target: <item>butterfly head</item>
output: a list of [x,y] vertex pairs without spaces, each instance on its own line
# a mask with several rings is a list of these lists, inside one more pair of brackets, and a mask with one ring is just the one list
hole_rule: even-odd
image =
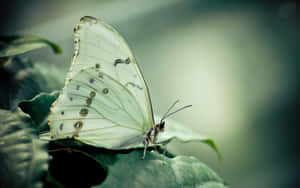
[[[151,141],[154,144],[158,143],[157,142],[157,138],[159,134],[159,132],[163,132],[165,128],[165,122],[164,120],[168,117],[186,108],[191,107],[191,105],[185,106],[178,109],[172,112],[170,112],[171,110],[175,105],[175,104],[179,102],[177,99],[171,106],[161,119],[160,122],[161,123],[156,124],[154,128],[151,128],[146,134],[145,141],[145,149]],[[154,132],[153,139],[151,139],[151,137],[153,130]],[[143,158],[144,158],[146,149],[144,150],[144,154]]]
[[165,125],[165,121],[160,121],[160,123],[155,126],[157,127],[155,127],[157,131],[162,132],[164,131]]

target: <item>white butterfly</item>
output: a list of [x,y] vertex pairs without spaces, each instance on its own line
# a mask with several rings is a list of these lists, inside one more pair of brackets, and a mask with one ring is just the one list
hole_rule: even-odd
[[64,87],[60,95],[51,108],[51,113],[49,117],[50,133],[52,139],[56,139],[72,137],[88,144],[98,147],[102,147],[110,149],[123,149],[145,147],[144,156],[148,144],[155,144],[159,132],[163,131],[165,123],[163,119],[179,110],[172,113],[168,113],[177,101],[171,107],[159,123],[155,125],[149,91],[135,58],[124,40],[115,29],[99,20],[89,16],[84,16],[74,28],[75,38],[75,49],[71,67],[68,73]]

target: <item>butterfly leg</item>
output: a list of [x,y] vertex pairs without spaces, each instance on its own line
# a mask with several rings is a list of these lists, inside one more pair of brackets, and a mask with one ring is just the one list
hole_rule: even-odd
[[146,154],[147,148],[150,142],[152,143],[151,136],[151,134],[153,130],[153,128],[152,128],[146,133],[145,138],[143,142],[144,146],[144,150],[142,160],[145,158]]
[[144,160],[146,155],[147,147],[148,147],[147,138],[145,138],[145,140],[143,142],[144,146],[144,150],[143,155],[141,159]]

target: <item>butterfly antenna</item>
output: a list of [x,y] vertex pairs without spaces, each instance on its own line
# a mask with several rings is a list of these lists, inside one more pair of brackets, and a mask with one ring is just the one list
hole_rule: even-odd
[[161,121],[162,121],[168,117],[178,112],[187,108],[191,107],[193,105],[188,105],[184,106],[166,115],[164,115],[164,116]]
[[166,117],[170,111],[179,101],[178,98],[168,109],[166,113],[165,113],[161,119],[160,123],[161,122],[166,118]]

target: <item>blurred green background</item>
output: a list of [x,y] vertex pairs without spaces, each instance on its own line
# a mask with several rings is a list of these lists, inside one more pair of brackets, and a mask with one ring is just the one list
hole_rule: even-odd
[[[297,176],[299,152],[298,144],[300,91],[299,58],[300,31],[299,22],[299,4],[295,1],[282,1],[194,0],[180,0],[148,1],[144,0],[96,1],[14,1],[3,1],[1,5],[0,18],[1,23],[0,34],[32,34],[47,38],[61,46],[63,50],[63,55],[54,55],[48,48],[27,54],[33,60],[51,63],[67,73],[73,52],[73,28],[82,16],[89,15],[100,18],[115,27],[125,38],[137,58],[149,86],[155,113],[163,114],[172,102],[179,98],[182,105],[193,104],[191,108],[172,117],[197,133],[209,136],[215,140],[224,158],[223,164],[219,165],[216,155],[212,149],[202,144],[183,144],[176,142],[169,146],[169,150],[179,155],[195,155],[221,175],[231,187],[249,188],[254,187],[297,187],[300,181]],[[62,84],[64,77],[60,77]]]

